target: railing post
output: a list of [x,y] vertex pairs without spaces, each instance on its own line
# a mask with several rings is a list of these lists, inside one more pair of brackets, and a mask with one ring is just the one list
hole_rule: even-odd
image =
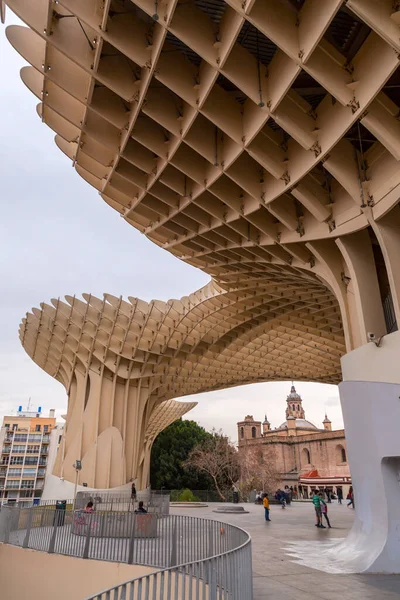
[[49,545],[48,553],[54,553],[55,544],[57,533],[59,515],[59,511],[55,508],[54,513],[53,530]]
[[209,547],[208,551],[209,557],[213,556],[214,552],[214,541],[213,530],[214,522],[212,521],[213,522],[209,522]]
[[3,506],[1,512],[2,516],[4,516],[4,520],[3,518],[2,521],[4,528],[3,542],[5,543],[9,543],[9,538],[11,529],[12,515],[11,510],[19,510],[19,509]]
[[29,540],[32,523],[34,514],[34,509],[32,508],[30,509],[29,509],[27,526],[26,531],[25,537],[23,543],[23,548],[28,548],[29,546]]
[[210,600],[217,600],[217,593],[216,570],[216,559],[211,559],[209,562],[209,574],[208,593],[209,591],[208,598]]
[[43,523],[45,512],[46,509],[43,509],[42,507],[41,511],[40,526],[41,528],[43,525]]
[[176,524],[174,521],[174,526],[172,534],[171,552],[170,557],[170,567],[176,566],[177,562],[177,531]]
[[90,539],[92,520],[92,513],[91,515],[90,513],[85,515],[87,519],[87,530],[86,535],[85,544],[83,552],[83,559],[87,559],[89,555]]
[[131,514],[133,515],[132,522],[133,522],[132,527],[129,545],[128,558],[128,564],[133,564],[134,548],[135,530],[136,520],[134,514],[134,513]]

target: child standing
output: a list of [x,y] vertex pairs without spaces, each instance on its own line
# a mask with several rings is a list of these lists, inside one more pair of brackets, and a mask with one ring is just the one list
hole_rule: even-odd
[[263,499],[263,504],[265,511],[265,520],[267,521],[271,521],[271,519],[269,517],[269,502],[268,497],[266,494]]
[[331,526],[329,518],[327,512],[328,514],[328,508],[326,503],[323,498],[322,492],[319,493],[320,499],[321,512],[325,519],[329,528],[331,528]]

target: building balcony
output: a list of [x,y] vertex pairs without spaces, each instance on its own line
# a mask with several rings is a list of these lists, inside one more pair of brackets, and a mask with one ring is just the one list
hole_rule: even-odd
[[33,442],[38,444],[39,443],[42,441],[42,435],[40,434],[30,434],[28,438],[28,441],[32,443]]
[[2,453],[5,454],[10,453],[11,448],[9,447],[3,447],[2,449]]

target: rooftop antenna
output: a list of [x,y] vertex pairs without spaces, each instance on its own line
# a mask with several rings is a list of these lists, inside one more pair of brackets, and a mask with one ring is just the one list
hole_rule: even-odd
[[31,403],[31,398],[30,396],[28,401],[27,408],[27,412],[29,412]]

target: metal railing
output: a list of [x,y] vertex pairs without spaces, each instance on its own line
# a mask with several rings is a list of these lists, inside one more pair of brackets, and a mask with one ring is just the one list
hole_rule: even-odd
[[[132,506],[132,499],[130,490],[123,492],[110,492],[106,490],[102,491],[97,490],[95,493],[91,491],[79,491],[76,497],[75,508],[84,508],[89,501],[92,501],[96,510],[109,511],[129,511]],[[135,506],[136,508],[139,501],[143,501],[146,509],[150,512],[167,515],[169,511],[170,498],[168,493],[162,494],[147,490],[137,492]]]
[[234,549],[218,554],[206,559],[190,562],[142,576],[107,589],[85,599],[90,600],[151,600],[253,600],[252,577],[251,543],[250,539]]
[[57,510],[52,506],[25,508],[3,506],[0,513],[0,541],[26,548],[77,557],[120,562],[155,567],[157,571],[96,594],[92,598],[98,600],[150,600],[223,600],[252,600],[251,537],[243,530],[235,526],[218,521],[178,515],[160,516],[156,514],[136,514],[132,512],[116,512],[100,511],[86,514],[83,510]]

